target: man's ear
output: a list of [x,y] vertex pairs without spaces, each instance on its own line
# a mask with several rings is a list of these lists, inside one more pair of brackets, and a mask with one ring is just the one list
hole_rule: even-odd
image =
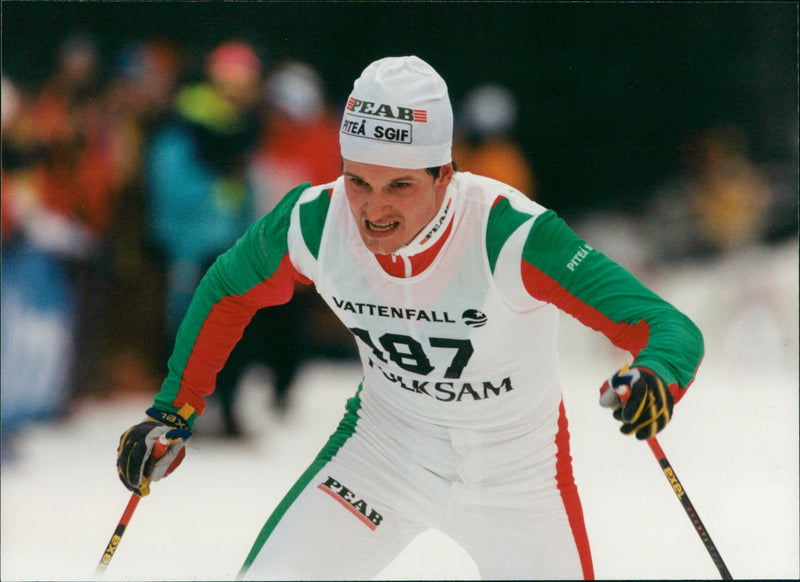
[[452,162],[440,167],[440,172],[438,177],[436,186],[446,188],[449,184],[454,174],[454,168]]

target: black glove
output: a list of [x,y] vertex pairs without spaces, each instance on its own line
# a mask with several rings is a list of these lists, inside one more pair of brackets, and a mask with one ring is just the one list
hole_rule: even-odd
[[621,432],[626,435],[635,433],[637,439],[643,440],[654,436],[665,427],[671,418],[674,404],[673,398],[667,387],[661,379],[649,370],[642,368],[629,368],[625,366],[604,383],[600,390],[600,405],[613,409],[613,415],[615,419],[622,421]]
[[[150,483],[169,475],[181,462],[185,455],[185,442],[192,434],[186,419],[179,414],[152,408],[147,410],[148,419],[132,427],[122,434],[117,452],[117,468],[120,479],[127,489],[142,497],[148,495]],[[162,444],[166,439],[165,450],[160,450],[158,454],[154,454],[154,448],[161,437]]]

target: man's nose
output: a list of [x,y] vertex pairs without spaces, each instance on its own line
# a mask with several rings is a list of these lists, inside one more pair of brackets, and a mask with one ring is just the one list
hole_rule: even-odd
[[363,206],[364,211],[368,218],[373,217],[379,217],[386,214],[391,211],[391,205],[387,197],[379,193],[375,193],[366,199]]

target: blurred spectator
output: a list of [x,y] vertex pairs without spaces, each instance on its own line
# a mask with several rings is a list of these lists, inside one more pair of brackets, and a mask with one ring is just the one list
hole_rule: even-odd
[[517,118],[517,103],[512,93],[505,87],[495,84],[484,84],[471,89],[464,98],[457,124],[456,138],[453,151],[453,156],[460,169],[500,180],[512,186],[533,200],[537,194],[536,177],[521,148],[513,136]]
[[61,44],[56,58],[55,69],[45,82],[38,99],[36,124],[44,139],[56,140],[60,133],[72,130],[66,119],[71,114],[77,114],[80,108],[91,104],[100,92],[101,86],[99,49],[94,38],[84,33],[76,33],[67,37]]
[[115,76],[110,81],[106,97],[106,104],[117,128],[114,144],[115,163],[120,170],[122,184],[141,181],[142,164],[145,144],[150,135],[165,121],[172,108],[177,88],[183,77],[184,61],[181,51],[168,40],[157,39],[131,42],[124,47],[117,57]]
[[263,138],[253,165],[253,172],[257,186],[256,214],[260,216],[268,212],[292,188],[304,181],[320,184],[338,178],[341,165],[338,136],[339,120],[329,111],[321,78],[315,69],[308,64],[296,61],[287,61],[277,66],[264,85],[267,107]]
[[0,425],[2,429],[2,460],[8,460],[13,453],[13,441],[18,432],[32,421],[52,419],[64,413],[69,396],[75,335],[76,293],[67,271],[67,261],[84,255],[90,247],[91,235],[87,229],[48,204],[46,151],[36,132],[33,101],[8,78],[2,76],[2,173],[0,177],[0,200],[2,204],[2,296],[0,300],[1,356]]
[[[111,309],[107,292],[111,284],[108,240],[119,179],[112,149],[113,119],[104,108],[99,49],[93,38],[83,34],[68,36],[61,45],[54,68],[13,133],[4,142],[8,163],[13,165],[15,157],[23,163],[11,171],[6,187],[8,200],[6,205],[21,227],[18,232],[25,241],[33,241],[36,249],[51,252],[50,258],[57,261],[66,276],[77,307],[74,358],[71,367],[71,391],[76,394],[106,390],[97,374],[104,354],[103,334]],[[25,183],[24,195],[19,188],[20,180]]]
[[684,149],[682,173],[657,191],[648,214],[650,225],[648,240],[652,243],[651,254],[654,260],[667,262],[699,257],[717,256],[763,242],[768,229],[768,211],[773,200],[773,191],[765,176],[750,158],[745,133],[735,128],[719,127],[702,133],[691,140]]
[[235,242],[251,222],[252,189],[246,178],[248,159],[258,137],[257,111],[261,78],[261,62],[250,46],[240,42],[226,42],[215,48],[207,57],[205,64],[206,79],[179,89],[174,105],[174,116],[154,136],[148,147],[146,162],[146,177],[149,196],[149,226],[151,234],[165,255],[168,277],[166,318],[169,336],[174,335],[191,299],[194,289],[212,260]]
[[89,228],[96,235],[104,234],[108,229],[112,207],[110,200],[114,185],[113,169],[109,163],[109,151],[104,130],[100,102],[99,57],[97,46],[91,38],[83,35],[67,38],[59,52],[56,71],[46,80],[42,90],[35,101],[31,127],[34,139],[43,147],[48,187],[44,193],[49,206],[63,215],[74,219]]
[[[316,70],[306,63],[293,61],[278,64],[264,84],[266,103],[264,128],[260,145],[250,170],[256,187],[255,213],[259,217],[272,209],[288,191],[304,181],[322,184],[336,179],[340,173],[341,159],[339,154],[338,119],[329,112],[322,81]],[[241,431],[234,410],[236,389],[247,367],[253,364],[267,365],[273,372],[274,408],[282,413],[288,409],[290,387],[303,360],[314,356],[355,357],[355,349],[349,333],[333,315],[318,295],[308,286],[298,285],[291,303],[257,312],[217,379],[216,395],[221,399],[225,434],[237,437]],[[274,342],[264,342],[265,338],[275,338]]]
[[155,134],[148,145],[145,164],[149,234],[163,255],[166,272],[165,330],[162,347],[165,358],[200,279],[216,257],[231,246],[245,231],[253,219],[253,189],[246,171],[259,138],[262,73],[262,62],[250,45],[237,40],[219,44],[205,57],[204,80],[186,85],[177,92],[172,116]]
[[161,255],[149,241],[146,222],[147,202],[143,165],[147,143],[167,118],[184,73],[184,57],[180,48],[167,39],[138,40],[127,44],[117,56],[114,74],[109,80],[103,101],[105,114],[109,122],[109,145],[117,179],[117,189],[110,233],[111,260],[109,266],[113,275],[110,287],[106,292],[112,305],[126,305],[128,309],[114,310],[113,321],[104,325],[108,331],[104,340],[107,354],[99,366],[105,388],[109,393],[146,391],[150,394],[156,389],[163,371],[164,299],[165,278]]
[[4,135],[6,130],[11,128],[17,120],[22,106],[22,95],[14,82],[3,74],[0,84],[0,101],[3,105],[0,109],[0,127]]

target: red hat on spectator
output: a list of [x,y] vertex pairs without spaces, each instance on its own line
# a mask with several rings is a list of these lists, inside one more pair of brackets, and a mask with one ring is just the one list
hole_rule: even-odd
[[261,72],[261,61],[251,47],[244,43],[235,41],[229,41],[218,46],[210,53],[207,59],[208,74],[213,81],[238,83],[250,81],[257,78]]

